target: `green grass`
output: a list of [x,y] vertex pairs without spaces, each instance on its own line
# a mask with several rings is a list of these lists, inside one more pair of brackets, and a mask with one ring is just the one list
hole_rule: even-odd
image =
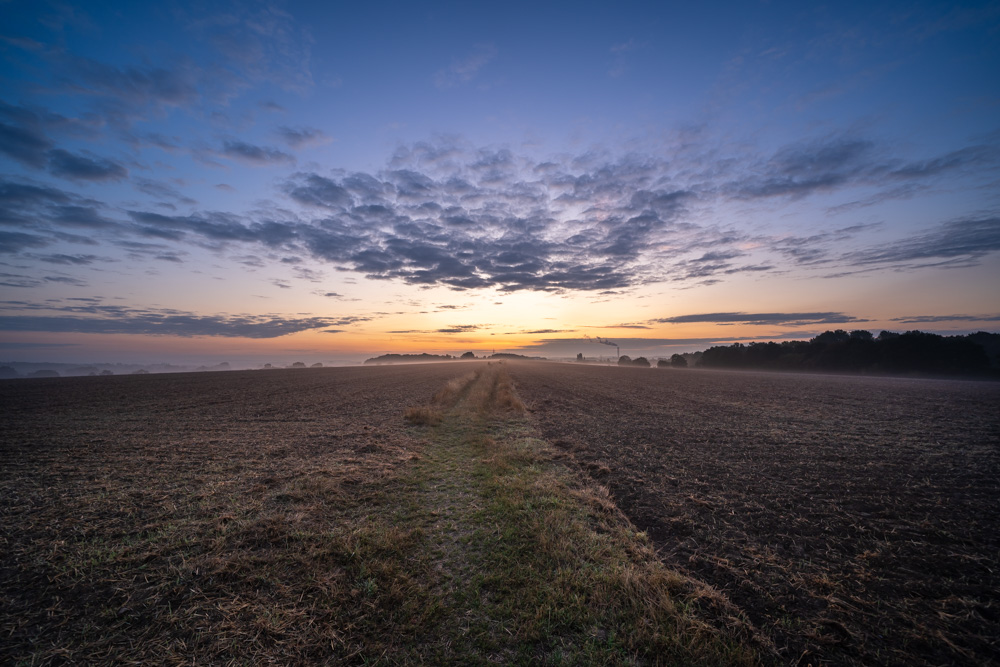
[[441,605],[448,610],[439,631],[453,638],[447,658],[459,662],[497,661],[519,664],[757,664],[756,652],[737,638],[742,626],[735,618],[731,627],[719,627],[720,615],[699,614],[699,610],[721,603],[715,593],[663,567],[645,535],[636,531],[610,500],[606,492],[558,461],[545,442],[535,439],[522,415],[525,410],[501,366],[494,366],[446,393],[453,405],[441,426],[431,429],[432,441],[415,472],[423,495],[411,500],[440,519],[427,526],[429,541],[444,544],[438,568],[458,583]]

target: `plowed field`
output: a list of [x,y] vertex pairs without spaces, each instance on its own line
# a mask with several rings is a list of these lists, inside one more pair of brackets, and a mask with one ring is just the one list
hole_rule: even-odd
[[0,381],[0,664],[231,663],[313,664],[355,651],[343,640],[344,617],[374,635],[387,629],[363,625],[373,603],[357,591],[367,575],[357,570],[378,561],[379,540],[405,543],[406,529],[377,525],[383,487],[418,455],[421,437],[401,419],[406,407],[420,402],[469,368],[459,364],[384,368],[346,368]]
[[1000,383],[606,367],[521,363],[510,366],[517,388],[545,438],[571,455],[609,490],[622,511],[651,536],[668,565],[717,587],[744,611],[790,664],[881,665],[993,664],[1000,655]]
[[[497,503],[483,480],[509,480],[478,471],[512,435],[480,434],[481,444],[460,442],[460,408],[447,408],[442,426],[409,426],[402,416],[481,364],[451,363],[409,366],[0,381],[0,662],[15,664],[98,663],[282,663],[480,662],[514,656],[537,662],[568,654],[632,665],[629,639],[551,604],[524,602],[554,581],[585,610],[591,591],[561,586],[586,574],[610,591],[605,567],[568,560],[577,542],[553,540],[529,514],[560,507],[532,481],[516,517],[482,514]],[[595,479],[633,523],[648,534],[666,566],[709,584],[729,598],[721,605],[753,623],[764,663],[851,665],[993,664],[1000,659],[1000,383],[604,367],[525,362],[505,364],[530,414],[511,427],[541,436],[561,453],[557,464]],[[539,570],[535,593],[508,585],[487,555],[510,556],[504,549],[521,543],[527,555],[544,552],[532,541],[562,545],[551,582]],[[605,495],[554,482],[567,496],[591,498],[592,510],[620,517]],[[551,475],[545,454],[521,455],[524,476]],[[605,524],[583,522],[594,547],[608,542]],[[663,575],[677,595],[691,588]],[[655,625],[645,648],[663,644]],[[604,611],[622,611],[616,592]],[[511,630],[508,602],[521,615]]]

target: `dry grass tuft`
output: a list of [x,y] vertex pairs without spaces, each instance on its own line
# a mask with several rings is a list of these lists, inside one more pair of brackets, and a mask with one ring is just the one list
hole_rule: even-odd
[[521,415],[526,413],[526,408],[516,392],[513,382],[503,363],[491,364],[477,372],[468,396],[468,402],[473,412],[483,417],[496,414],[505,414]]
[[483,418],[495,415],[522,415],[527,412],[526,407],[518,396],[511,378],[502,363],[488,363],[487,366],[463,377],[452,379],[434,394],[429,405],[411,406],[404,411],[404,419],[411,424],[437,426],[443,421],[445,411],[453,409],[460,404],[475,414]]
[[410,423],[416,425],[424,425],[435,426],[441,423],[443,416],[442,411],[431,406],[413,406],[406,408],[404,415],[404,419]]
[[446,383],[444,387],[437,391],[432,398],[432,404],[444,407],[452,407],[459,399],[463,391],[475,381],[480,374],[477,372],[453,379]]

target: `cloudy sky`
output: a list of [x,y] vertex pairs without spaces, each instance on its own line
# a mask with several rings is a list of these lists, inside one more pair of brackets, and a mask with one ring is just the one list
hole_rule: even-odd
[[0,361],[351,361],[386,352],[529,351],[547,356],[608,354],[596,338],[612,339],[628,354],[658,356],[736,340],[807,338],[830,328],[962,332],[1000,328],[1000,2],[674,2],[387,3],[275,2],[58,3],[0,0]]

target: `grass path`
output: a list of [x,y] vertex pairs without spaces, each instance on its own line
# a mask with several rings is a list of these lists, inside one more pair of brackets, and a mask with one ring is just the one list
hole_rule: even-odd
[[[440,612],[431,631],[410,658],[454,663],[587,664],[755,664],[756,655],[731,632],[743,624],[719,611],[725,604],[709,591],[662,567],[644,535],[637,533],[600,488],[583,479],[572,468],[559,461],[547,444],[533,436],[523,408],[502,365],[494,365],[445,388],[423,412],[411,411],[411,420],[441,422],[427,429],[428,443],[399,499],[407,508],[407,522],[421,526],[424,569],[432,575],[425,591]],[[714,621],[731,622],[729,630],[698,619],[710,610]]]

